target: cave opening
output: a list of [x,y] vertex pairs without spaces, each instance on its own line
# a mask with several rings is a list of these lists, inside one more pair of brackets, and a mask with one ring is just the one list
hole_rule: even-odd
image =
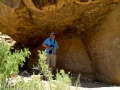
[[43,9],[41,8],[47,5],[52,5],[57,4],[57,0],[32,0],[32,1],[34,4],[38,9]]

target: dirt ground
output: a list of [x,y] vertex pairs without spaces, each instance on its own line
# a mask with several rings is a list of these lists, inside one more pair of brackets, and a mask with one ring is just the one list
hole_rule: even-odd
[[[80,77],[80,90],[120,90],[120,86],[118,86],[110,84],[104,82],[98,81],[92,78],[92,79],[88,76],[89,77],[86,76],[84,77]],[[25,77],[29,77],[33,74],[31,74],[26,71],[22,71],[18,74]],[[75,75],[76,77],[75,73],[72,78],[72,85],[74,88],[74,84],[76,79]],[[75,78],[74,79],[74,77],[75,77]],[[44,81],[44,80],[43,79],[43,81]]]
[[[87,75],[83,76],[80,77],[80,81],[81,87],[80,85],[81,89],[79,90],[120,90],[120,86],[115,86],[117,85],[110,84],[100,81],[96,80],[94,77]],[[77,77],[78,76],[74,74],[73,77]],[[73,80],[72,80],[73,82],[75,81]]]

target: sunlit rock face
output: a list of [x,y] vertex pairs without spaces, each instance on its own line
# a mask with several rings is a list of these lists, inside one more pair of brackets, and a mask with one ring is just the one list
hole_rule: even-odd
[[87,49],[89,55],[92,61],[93,65],[94,72],[96,77],[97,78],[104,81],[111,83],[114,83],[120,85],[120,54],[120,11],[119,13],[120,7],[120,3],[117,8],[112,12],[108,15],[106,17],[103,21],[99,27],[95,28],[95,29],[94,33],[92,30],[91,32],[86,34],[87,36],[86,40],[85,41],[85,45]]
[[60,48],[59,46],[60,52],[58,52],[58,57],[57,62],[58,60],[57,66],[60,68],[64,68],[68,71],[80,72],[86,74],[93,74],[93,71],[91,61],[82,42],[81,43],[81,39],[77,38],[72,38],[68,39],[62,38],[64,39],[59,40],[59,42]]
[[59,48],[57,58],[57,68],[63,68],[64,70],[71,71],[84,74],[93,74],[98,79],[104,81],[113,83],[120,84],[119,73],[119,48],[118,50],[119,44],[119,31],[120,31],[118,27],[120,23],[118,10],[120,1],[118,0],[0,0],[0,31],[12,37],[15,41],[19,42],[25,47],[29,47],[32,54],[29,59],[28,61],[29,67],[33,68],[33,65],[37,63],[38,57],[38,51],[36,50],[45,50],[42,46],[43,41],[48,37],[50,36],[50,32],[54,31],[56,34],[56,38],[58,42],[59,46]]

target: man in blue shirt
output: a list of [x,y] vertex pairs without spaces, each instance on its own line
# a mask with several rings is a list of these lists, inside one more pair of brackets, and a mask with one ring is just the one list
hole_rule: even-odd
[[56,66],[56,52],[58,48],[58,45],[56,40],[55,39],[55,34],[53,31],[50,35],[50,37],[46,39],[43,43],[43,45],[46,49],[47,59],[46,58],[46,63],[49,67],[52,73],[53,71],[53,70]]

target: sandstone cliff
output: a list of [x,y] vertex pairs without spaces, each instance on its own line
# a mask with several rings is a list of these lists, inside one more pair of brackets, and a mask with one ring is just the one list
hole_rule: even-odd
[[119,66],[120,58],[119,54],[120,52],[120,45],[119,47],[120,41],[120,32],[119,28],[120,22],[120,11],[119,13],[120,7],[119,0],[0,0],[0,31],[12,37],[15,41],[19,42],[25,47],[29,47],[31,51],[32,55],[30,56],[29,63],[29,67],[32,67],[35,62],[37,62],[38,57],[37,52],[38,49],[43,51],[43,47],[41,47],[42,43],[43,42],[45,38],[49,37],[50,32],[54,31],[57,35],[56,38],[57,36],[58,43],[60,48],[59,48],[57,60],[57,67],[76,72],[80,72],[83,74],[90,74],[94,75],[97,79],[111,83],[119,84],[120,86],[120,77],[119,79],[120,71],[120,64]]

